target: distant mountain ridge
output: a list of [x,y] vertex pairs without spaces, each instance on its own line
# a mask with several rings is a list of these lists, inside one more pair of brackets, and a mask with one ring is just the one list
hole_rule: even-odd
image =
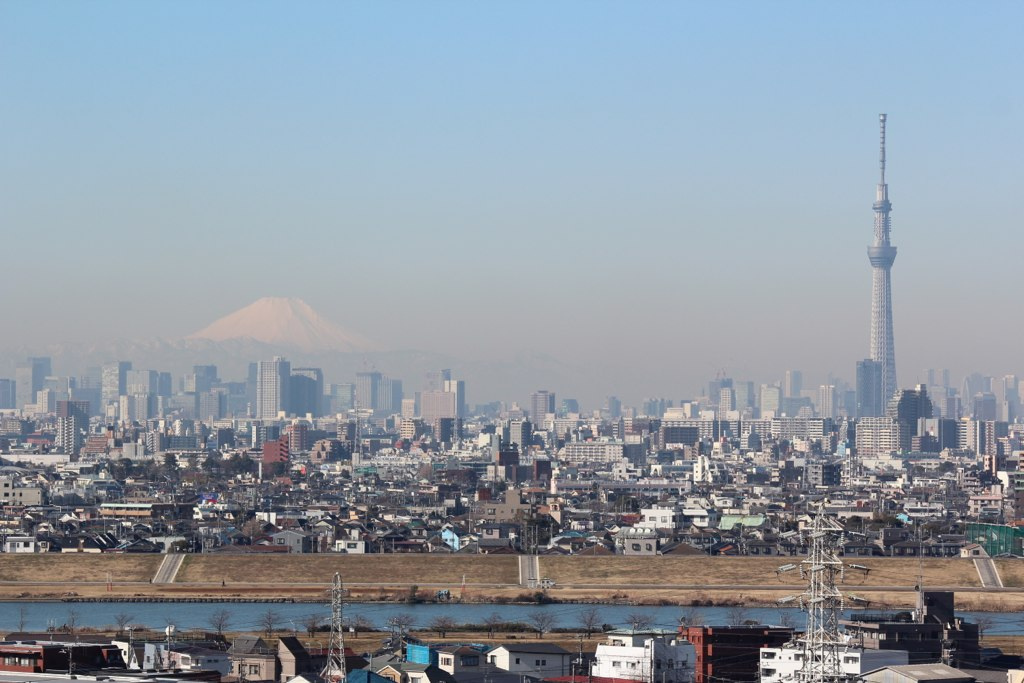
[[135,368],[170,371],[177,376],[190,372],[195,364],[215,364],[223,380],[245,380],[249,363],[280,355],[289,359],[293,366],[322,367],[328,382],[353,382],[358,371],[377,370],[404,382],[407,395],[422,387],[427,372],[450,367],[456,376],[467,381],[469,401],[525,400],[531,392],[544,387],[556,389],[563,395],[601,397],[615,382],[605,373],[569,364],[543,353],[523,351],[502,357],[469,361],[443,353],[413,349],[384,350],[326,320],[300,299],[267,297],[257,301],[182,339],[119,339],[104,343],[53,343],[44,347],[0,348],[0,377],[13,377],[16,363],[31,355],[52,356],[54,374],[77,374],[108,361],[131,360]]
[[339,352],[367,352],[376,350],[370,342],[341,328],[318,314],[314,309],[299,298],[264,297],[243,308],[236,311],[187,336],[187,340],[208,340],[216,342],[238,341],[248,339],[271,346],[296,349],[307,353],[332,351]]

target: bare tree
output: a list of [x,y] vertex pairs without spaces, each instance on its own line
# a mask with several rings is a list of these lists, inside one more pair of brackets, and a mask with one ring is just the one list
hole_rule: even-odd
[[431,620],[430,627],[432,630],[437,631],[440,638],[445,638],[447,633],[448,632],[455,629],[457,625],[454,619],[450,616],[440,615]]
[[995,622],[994,618],[991,615],[983,614],[976,617],[974,620],[978,630],[979,639],[983,639],[985,632],[993,626]]
[[117,627],[118,634],[122,634],[131,621],[135,616],[122,611],[114,616],[115,623]]
[[66,626],[69,633],[74,634],[80,615],[78,611],[74,609],[68,610],[66,621]]
[[687,626],[702,626],[705,617],[699,609],[693,608],[689,608],[684,610],[680,617],[680,624]]
[[649,613],[639,612],[635,612],[627,615],[627,622],[631,625],[633,632],[642,631],[649,629],[653,623],[653,618]]
[[17,619],[18,629],[19,632],[24,632],[27,624],[28,612],[28,608],[24,605],[19,606]]
[[361,632],[372,631],[375,627],[371,620],[362,615],[358,615],[349,621],[349,627],[355,636]]
[[496,612],[493,612],[485,618],[483,623],[487,628],[488,634],[488,638],[494,638],[494,633],[497,629],[499,627],[506,623],[504,618]]
[[208,618],[208,625],[219,635],[223,635],[224,631],[227,629],[232,617],[231,611],[226,609],[218,609],[211,613]]
[[276,629],[281,617],[279,613],[272,609],[268,609],[260,616],[260,624],[262,627],[264,634],[268,637],[272,636]]
[[388,618],[387,623],[390,629],[399,633],[408,633],[414,624],[414,619],[412,615],[407,613],[398,613]]
[[731,626],[732,625],[743,625],[747,618],[748,614],[747,610],[742,606],[738,605],[730,608],[727,613],[727,618]]
[[317,615],[309,615],[302,620],[302,623],[309,637],[313,637],[323,624],[323,620],[321,616]]
[[537,610],[527,619],[539,638],[543,638],[544,634],[550,631],[555,622],[555,618],[551,613],[544,611]]
[[593,633],[601,629],[602,621],[599,610],[595,607],[591,607],[581,613],[579,617],[579,622],[589,640]]

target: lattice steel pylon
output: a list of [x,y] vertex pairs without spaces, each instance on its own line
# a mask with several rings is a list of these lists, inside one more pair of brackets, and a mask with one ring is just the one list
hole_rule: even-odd
[[320,676],[327,681],[344,681],[347,676],[345,657],[343,610],[344,591],[341,578],[339,573],[335,573],[332,585],[330,589],[331,597],[331,626],[327,660]]
[[844,567],[838,552],[844,540],[843,527],[838,521],[826,515],[823,504],[814,519],[811,529],[806,538],[810,546],[807,558],[800,563],[800,575],[807,580],[807,590],[800,597],[800,603],[807,616],[805,632],[799,641],[803,646],[804,660],[796,680],[807,682],[833,682],[850,680],[842,671],[839,649],[846,643],[839,632],[839,618],[843,608],[843,597],[837,586],[844,576]]

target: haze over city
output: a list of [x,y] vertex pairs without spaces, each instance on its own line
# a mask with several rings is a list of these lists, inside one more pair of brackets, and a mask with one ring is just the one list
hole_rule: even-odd
[[0,337],[0,683],[793,683],[1024,683],[1024,375],[1020,347],[1024,3],[610,0],[443,2],[0,0],[0,195],[4,285]]
[[[660,3],[462,4],[305,3],[300,6],[179,3],[7,3],[0,4],[0,86],[5,94],[0,162],[6,254],[2,376],[27,355],[81,343],[97,353],[119,340],[178,340],[263,297],[293,297],[377,351],[414,350],[446,357],[447,365],[500,363],[559,369],[560,395],[692,396],[717,372],[767,382],[798,366],[814,385],[831,373],[852,383],[855,362],[868,354],[871,276],[864,249],[871,242],[879,112],[888,112],[893,239],[901,251],[891,274],[900,385],[911,386],[926,366],[1000,374],[1019,371],[1016,351],[1021,160],[1020,4],[860,3],[848,6]],[[522,398],[493,380],[476,382],[475,399]]]

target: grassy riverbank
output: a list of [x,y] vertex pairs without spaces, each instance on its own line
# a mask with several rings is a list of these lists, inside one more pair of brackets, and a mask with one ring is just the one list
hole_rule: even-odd
[[[320,600],[335,571],[341,574],[353,599],[399,601],[408,599],[414,585],[419,598],[429,600],[441,589],[467,602],[515,602],[537,600],[537,590],[520,585],[519,557],[507,555],[386,554],[382,555],[187,555],[172,584],[151,583],[165,555],[0,554],[0,598],[57,599],[69,596],[108,599],[156,597],[169,599],[218,598]],[[777,573],[778,567],[801,558],[707,557],[582,557],[544,556],[539,558],[540,576],[555,581],[545,598],[559,601],[631,602],[640,604],[771,605],[781,596],[801,590],[799,571]],[[868,558],[855,561],[868,571],[848,570],[841,589],[868,599],[876,606],[906,606],[914,603],[913,589],[923,577],[925,587],[956,590],[960,608],[1004,611],[1024,608],[1024,566],[1000,564],[1010,588],[1000,592],[984,590],[971,560]]]

